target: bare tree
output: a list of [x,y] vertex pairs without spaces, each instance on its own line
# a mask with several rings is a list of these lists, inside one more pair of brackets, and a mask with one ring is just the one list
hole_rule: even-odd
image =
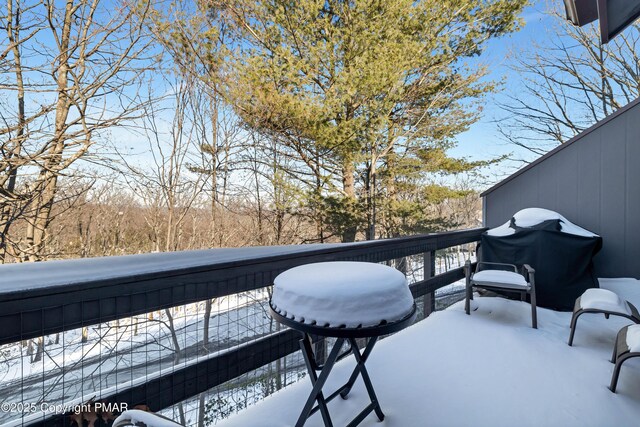
[[210,206],[210,246],[224,246],[230,236],[225,224],[226,199],[231,175],[234,169],[235,157],[234,152],[239,144],[244,138],[239,135],[240,129],[238,118],[226,101],[226,80],[231,77],[222,68],[228,57],[228,47],[229,39],[228,28],[215,9],[209,8],[206,2],[194,1],[172,1],[156,3],[149,26],[155,38],[172,60],[178,73],[193,85],[193,114],[198,116],[199,147],[202,158],[201,164],[191,165],[190,170],[203,175],[207,180],[207,190]]
[[26,144],[27,123],[35,120],[47,112],[46,107],[27,119],[25,111],[25,87],[22,58],[22,45],[26,43],[38,33],[42,20],[38,21],[31,26],[26,26],[21,23],[23,14],[31,12],[37,5],[24,6],[19,2],[8,0],[6,4],[5,25],[7,37],[3,46],[4,50],[1,55],[2,65],[5,72],[14,74],[14,84],[5,86],[15,89],[16,99],[15,116],[9,117],[5,114],[0,114],[5,125],[4,129],[0,129],[0,151],[2,155],[0,162],[0,263],[4,263],[7,255],[7,247],[11,225],[23,213],[28,197],[24,192],[16,192],[18,169],[28,163],[29,159],[23,159],[23,148]]
[[[97,0],[68,0],[64,2],[8,0],[4,14],[8,37],[3,41],[4,59],[10,62],[11,79],[5,72],[5,81],[0,90],[17,94],[17,106],[1,117],[5,127],[0,128],[2,155],[0,186],[0,198],[3,206],[0,227],[4,232],[0,253],[1,261],[7,261],[7,255],[19,261],[37,261],[44,257],[45,245],[61,177],[70,173],[73,166],[89,154],[91,149],[104,135],[105,130],[122,125],[139,114],[142,104],[135,86],[139,78],[149,67],[149,57],[145,56],[149,43],[141,17],[149,7],[144,1],[136,3],[136,14],[128,1],[108,2]],[[25,221],[24,233],[17,236],[10,230],[17,220]]]
[[[191,79],[177,79],[177,81],[167,78],[167,95],[149,102],[146,107],[141,126],[148,143],[148,150],[143,154],[152,158],[143,160],[143,166],[134,165],[126,156],[121,155],[121,161],[126,167],[125,176],[132,189],[143,201],[146,210],[144,214],[145,220],[150,230],[150,237],[156,251],[174,251],[185,248],[182,244],[186,221],[190,218],[189,214],[197,208],[197,203],[203,192],[206,179],[200,174],[191,172],[189,166],[198,162],[200,158],[198,150],[200,143],[202,125],[197,121],[203,117],[197,113],[197,96],[193,96],[195,88]],[[158,320],[170,331],[176,363],[180,360],[180,346],[175,327],[172,309],[163,310],[168,321]],[[204,348],[208,343],[208,325],[211,309],[211,301],[206,302]]]
[[179,79],[175,82],[165,79],[167,95],[152,102],[152,98],[145,108],[145,115],[140,123],[149,148],[142,153],[141,165],[134,164],[124,153],[120,155],[121,162],[125,167],[124,174],[130,187],[144,203],[146,210],[145,219],[150,230],[150,238],[153,242],[155,251],[173,251],[183,248],[181,244],[186,220],[202,194],[205,182],[202,176],[189,170],[189,166],[199,161],[199,128],[196,123],[200,116],[193,112],[193,86],[191,81]]
[[508,96],[502,107],[507,114],[507,119],[500,122],[500,130],[508,141],[538,156],[559,144],[563,143],[614,111],[640,96],[640,25],[633,25],[605,46],[601,45],[598,26],[575,27],[566,20],[562,11],[556,9],[548,12],[555,24],[549,30],[551,36],[544,45],[534,45],[516,55],[513,71],[523,78],[516,92]]

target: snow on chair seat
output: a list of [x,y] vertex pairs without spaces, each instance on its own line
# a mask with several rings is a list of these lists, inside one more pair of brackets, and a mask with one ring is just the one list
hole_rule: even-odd
[[585,291],[579,299],[581,309],[591,309],[603,311],[608,311],[614,313],[623,313],[629,315],[632,313],[628,303],[617,295],[615,292],[605,289],[593,288]]
[[640,325],[635,324],[624,327],[618,332],[614,346],[613,354],[611,362],[616,364],[615,365],[609,389],[615,393],[622,364],[627,360],[634,357],[640,357]]
[[272,308],[281,315],[301,323],[323,327],[332,327],[353,328],[374,326],[399,320],[408,315],[413,308],[414,300],[404,275],[398,270],[381,264],[358,262],[324,262],[302,265],[288,270],[278,275],[274,281]]
[[484,270],[477,272],[473,275],[473,279],[476,284],[485,283],[485,284],[498,283],[505,287],[524,288],[529,287],[524,277],[520,274],[513,272],[501,270]]
[[640,315],[635,306],[619,297],[616,293],[606,289],[596,288],[588,289],[576,300],[570,325],[570,335],[568,345],[572,346],[578,318],[585,313],[589,313],[604,314],[607,319],[612,315],[624,317],[632,321],[637,324],[640,323]]

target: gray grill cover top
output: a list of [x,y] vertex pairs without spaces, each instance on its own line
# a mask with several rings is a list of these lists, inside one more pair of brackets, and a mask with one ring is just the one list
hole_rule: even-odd
[[588,288],[600,287],[594,272],[592,259],[602,248],[602,238],[598,236],[588,237],[561,232],[560,220],[549,220],[530,227],[518,227],[512,218],[510,227],[515,229],[514,234],[503,236],[494,236],[484,233],[481,237],[480,261],[516,264],[520,268],[527,263],[535,269],[535,279],[537,302],[538,306],[565,311],[571,311],[577,298]]

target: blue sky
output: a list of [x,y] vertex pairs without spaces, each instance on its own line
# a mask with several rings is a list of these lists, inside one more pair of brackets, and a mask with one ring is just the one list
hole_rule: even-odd
[[[527,155],[517,150],[515,146],[506,144],[497,130],[495,120],[500,117],[502,113],[496,103],[501,97],[515,90],[521,80],[520,76],[508,69],[509,57],[515,51],[530,48],[532,41],[543,45],[551,36],[547,30],[554,20],[549,16],[544,14],[550,4],[543,0],[538,0],[532,5],[526,8],[522,16],[526,23],[520,31],[505,37],[490,41],[480,59],[482,63],[489,65],[490,72],[489,79],[496,80],[504,79],[505,85],[501,93],[487,96],[483,106],[483,114],[481,119],[477,122],[466,132],[458,136],[458,145],[450,151],[451,155],[459,157],[467,157],[474,160],[485,160],[512,153],[518,158]],[[504,162],[500,166],[491,168],[489,180],[494,182],[522,165],[511,162]],[[562,0],[553,0],[552,4],[557,2],[556,6],[562,6]]]

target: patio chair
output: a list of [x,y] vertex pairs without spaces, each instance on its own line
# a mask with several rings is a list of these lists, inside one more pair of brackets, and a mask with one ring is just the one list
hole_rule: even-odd
[[603,314],[607,320],[610,315],[618,316],[626,318],[637,324],[640,324],[640,314],[634,305],[629,302],[622,299],[615,293],[606,289],[596,288],[592,288],[586,290],[581,296],[576,299],[570,325],[570,335],[568,345],[572,346],[573,341],[578,319],[581,315],[586,313]]
[[470,315],[470,302],[473,298],[473,288],[480,288],[493,291],[507,291],[520,293],[521,301],[526,301],[527,294],[530,295],[531,303],[532,328],[537,329],[537,314],[535,284],[535,270],[530,266],[525,264],[523,267],[523,274],[520,274],[516,266],[512,264],[508,264],[488,262],[478,262],[474,273],[470,260],[464,266],[466,282],[466,287],[465,310],[467,315]]
[[132,409],[123,412],[114,422],[112,427],[182,427],[182,425],[162,415],[136,409]]
[[614,393],[615,393],[622,364],[627,360],[634,357],[640,357],[640,325],[634,324],[623,327],[619,332],[618,331],[611,361],[615,365],[609,389]]

